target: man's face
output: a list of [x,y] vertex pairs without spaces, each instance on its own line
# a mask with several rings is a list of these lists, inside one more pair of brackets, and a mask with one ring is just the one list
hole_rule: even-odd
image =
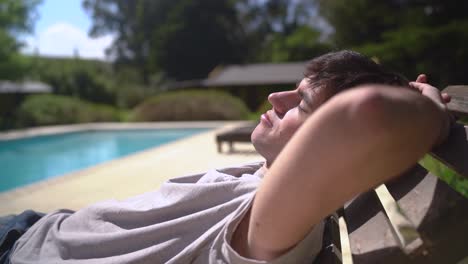
[[273,93],[269,95],[268,100],[272,104],[273,108],[262,115],[260,122],[253,132],[251,138],[252,142],[256,149],[266,160],[269,167],[279,153],[297,130],[305,121],[325,100],[320,89],[316,89],[310,88],[309,81],[304,78],[299,84],[296,89],[288,91]]

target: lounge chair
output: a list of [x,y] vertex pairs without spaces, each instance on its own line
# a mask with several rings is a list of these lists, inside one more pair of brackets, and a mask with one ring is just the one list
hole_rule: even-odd
[[236,142],[246,142],[250,143],[251,141],[251,135],[257,124],[250,124],[234,128],[230,130],[219,133],[216,136],[217,148],[219,153],[222,153],[222,143],[226,141],[229,145],[229,152],[233,152],[234,150],[233,143]]

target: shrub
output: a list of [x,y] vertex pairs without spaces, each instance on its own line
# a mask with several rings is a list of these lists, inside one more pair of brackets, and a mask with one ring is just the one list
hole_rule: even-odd
[[259,107],[257,110],[257,113],[260,113],[260,115],[271,109],[272,109],[272,107],[271,103],[267,100],[265,100]]
[[[54,94],[60,95],[69,96],[96,103],[114,105],[120,108],[126,108],[131,109],[144,100],[149,94],[154,95],[157,88],[142,82],[142,78],[138,69],[134,67],[122,64],[113,65],[109,63],[100,61],[76,58],[50,58],[34,56],[30,58],[31,62],[31,68],[27,75],[29,79],[39,80],[50,85],[53,89]],[[154,75],[155,83],[161,83],[164,79],[158,75]]]
[[109,77],[109,71],[104,63],[90,60],[72,59],[59,59],[35,58],[34,60],[32,71],[30,74],[32,78],[40,80],[50,85],[53,89],[55,94],[77,97],[89,101],[97,103],[115,104],[115,94],[113,90],[113,83]]
[[267,111],[271,109],[272,109],[272,107],[271,103],[267,100],[265,100],[258,108],[256,112],[251,114],[249,118],[251,120],[259,121],[261,115]]
[[120,108],[131,109],[144,101],[144,99],[148,97],[148,95],[155,95],[152,91],[146,87],[136,84],[130,85],[132,84],[126,84],[122,83],[119,87],[116,86],[115,89],[116,101],[116,105]]
[[239,99],[227,93],[218,91],[194,90],[189,90],[185,91],[167,92],[148,99],[134,109],[132,121],[169,121],[204,120],[238,120],[245,119],[249,116],[249,111],[245,104]]
[[88,115],[85,119],[84,117],[84,122],[97,122],[116,121],[120,121],[122,120],[120,112],[115,108],[111,106],[102,104],[99,104],[87,103],[89,107],[88,110]]
[[78,99],[70,97],[55,95],[34,95],[28,97],[20,106],[17,114],[18,126],[22,127],[35,126],[78,123],[107,121],[119,121],[119,112],[111,106],[95,104]]
[[463,124],[468,125],[468,117],[463,117],[458,120],[458,121]]

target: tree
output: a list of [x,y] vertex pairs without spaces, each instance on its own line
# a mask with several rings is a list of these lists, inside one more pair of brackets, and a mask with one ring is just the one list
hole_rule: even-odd
[[293,32],[288,35],[284,35],[280,33],[274,33],[266,44],[266,48],[259,52],[258,58],[262,61],[280,62],[303,61],[323,54],[331,50],[330,44],[320,41],[321,33],[317,30],[305,25],[303,25],[296,28]]
[[312,26],[316,8],[309,0],[296,0],[292,2],[285,0],[196,0],[85,0],[83,6],[93,17],[93,26],[90,33],[93,37],[110,33],[115,35],[116,39],[108,52],[116,61],[116,65],[131,65],[139,69],[146,83],[150,81],[153,74],[162,72],[170,78],[178,80],[205,78],[210,71],[218,65],[251,62],[304,60],[328,50],[329,46],[321,41],[319,30]]
[[409,78],[413,78],[419,73],[423,72],[430,75],[432,83],[441,86],[458,83],[468,83],[468,76],[463,72],[468,66],[468,49],[465,44],[468,39],[468,19],[465,14],[468,9],[468,2],[455,0],[358,0],[354,1],[336,0],[314,0],[318,5],[320,13],[334,29],[331,39],[338,48],[351,48],[356,49],[370,56],[377,57],[380,62],[398,71],[405,73]]
[[89,34],[94,37],[96,37],[107,34],[114,34],[116,38],[111,47],[107,49],[107,55],[114,59],[116,65],[131,65],[140,69],[143,79],[147,82],[149,77],[148,57],[149,53],[151,26],[158,26],[160,16],[154,16],[152,21],[146,21],[153,15],[152,11],[159,10],[160,1],[148,1],[144,0],[140,1],[118,0],[83,0],[83,8],[90,13],[93,20],[93,24]]
[[338,47],[359,45],[364,42],[377,42],[382,40],[381,33],[393,28],[397,27],[399,14],[401,10],[400,1],[384,0],[357,0],[353,1],[337,0],[314,0],[317,4],[320,13],[332,27],[334,32],[331,39]]
[[117,38],[109,50],[109,54],[116,59],[117,64],[133,65],[141,70],[144,81],[148,83],[152,72],[163,71],[170,77],[179,80],[197,78],[204,78],[213,68],[219,64],[240,62],[243,56],[242,39],[242,33],[239,29],[233,2],[226,0],[201,0],[197,1],[181,0],[85,0],[83,6],[93,17],[93,26],[90,33],[93,37],[109,33],[115,34]]
[[205,78],[212,69],[219,65],[237,63],[242,62],[245,56],[245,47],[241,27],[232,1],[220,0],[200,0],[196,1],[184,0],[171,9],[164,24],[154,30],[153,37],[153,45],[150,49],[155,68],[165,71],[168,75],[177,79],[188,79]]
[[248,0],[238,1],[237,9],[247,36],[249,51],[248,61],[273,62],[278,62],[306,60],[330,50],[330,45],[322,40],[321,33],[317,24],[316,6],[312,1],[302,0],[291,1],[285,0],[270,0],[264,1]]
[[18,52],[22,44],[18,38],[19,34],[28,33],[32,31],[34,22],[36,17],[35,9],[39,3],[39,0],[0,0],[0,79],[8,79],[12,80],[19,79],[23,76],[27,66],[27,59],[20,55]]

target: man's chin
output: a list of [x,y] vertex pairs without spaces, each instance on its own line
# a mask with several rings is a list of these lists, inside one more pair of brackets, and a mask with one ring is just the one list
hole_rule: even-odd
[[255,128],[252,133],[251,136],[251,141],[255,146],[255,142],[260,142],[263,138],[264,140],[267,130],[266,132],[266,127],[260,122]]
[[269,139],[268,133],[269,134],[268,128],[266,128],[260,123],[254,130],[251,135],[251,141],[256,150],[263,156],[262,153],[265,148],[271,143]]

